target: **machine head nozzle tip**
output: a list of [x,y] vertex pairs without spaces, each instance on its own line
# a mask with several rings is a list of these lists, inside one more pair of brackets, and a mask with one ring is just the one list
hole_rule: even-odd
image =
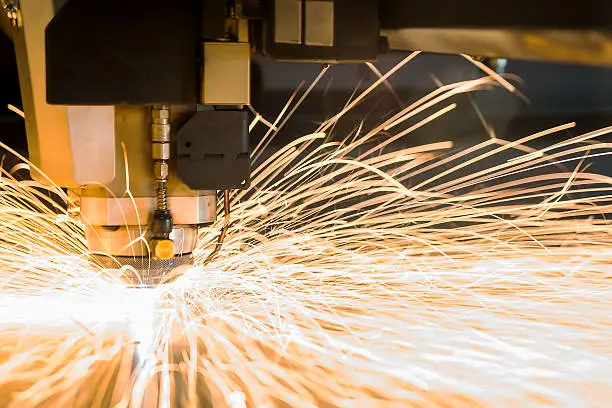
[[161,260],[168,260],[173,258],[175,254],[174,242],[169,239],[163,239],[159,240],[154,240],[154,258]]

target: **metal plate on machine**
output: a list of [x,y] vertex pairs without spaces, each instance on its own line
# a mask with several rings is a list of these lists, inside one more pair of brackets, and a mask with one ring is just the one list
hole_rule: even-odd
[[302,40],[302,1],[298,0],[276,0],[274,4],[275,8],[275,22],[274,40],[276,43],[297,44],[301,44]]
[[307,1],[305,6],[305,45],[310,46],[323,46],[330,47],[334,45],[334,3],[330,1]]
[[250,103],[250,45],[246,43],[224,42],[208,42],[203,44],[204,65],[201,95],[201,103],[209,105],[245,105]]

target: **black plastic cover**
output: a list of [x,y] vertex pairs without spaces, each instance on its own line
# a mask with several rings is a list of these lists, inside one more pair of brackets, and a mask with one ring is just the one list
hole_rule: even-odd
[[69,0],[58,12],[46,28],[46,57],[47,101],[52,104],[83,105],[98,105],[197,104],[199,99],[199,49],[201,30],[201,0]]
[[177,168],[179,178],[192,189],[207,190],[240,189],[248,188],[250,181],[249,142],[248,123],[248,112],[240,110],[224,110],[220,111],[199,111],[177,132]]

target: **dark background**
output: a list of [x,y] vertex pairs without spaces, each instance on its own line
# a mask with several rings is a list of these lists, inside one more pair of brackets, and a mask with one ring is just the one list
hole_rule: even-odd
[[25,127],[22,118],[7,108],[9,103],[21,108],[21,104],[16,63],[12,43],[8,37],[0,29],[0,141],[16,148],[21,152],[25,152],[26,148],[25,133]]

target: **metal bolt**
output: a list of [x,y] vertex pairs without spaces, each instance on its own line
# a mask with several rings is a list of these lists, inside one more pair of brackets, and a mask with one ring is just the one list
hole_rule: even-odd
[[154,123],[161,123],[163,124],[168,123],[169,117],[170,119],[170,114],[169,109],[166,108],[168,107],[160,107],[162,108],[155,107],[152,112],[152,115]]
[[169,168],[167,163],[163,162],[155,162],[154,165],[154,176],[156,180],[156,181],[165,180],[168,178],[169,172]]
[[170,157],[170,145],[167,143],[157,143],[157,142],[152,144],[152,156],[154,160],[168,160]]

